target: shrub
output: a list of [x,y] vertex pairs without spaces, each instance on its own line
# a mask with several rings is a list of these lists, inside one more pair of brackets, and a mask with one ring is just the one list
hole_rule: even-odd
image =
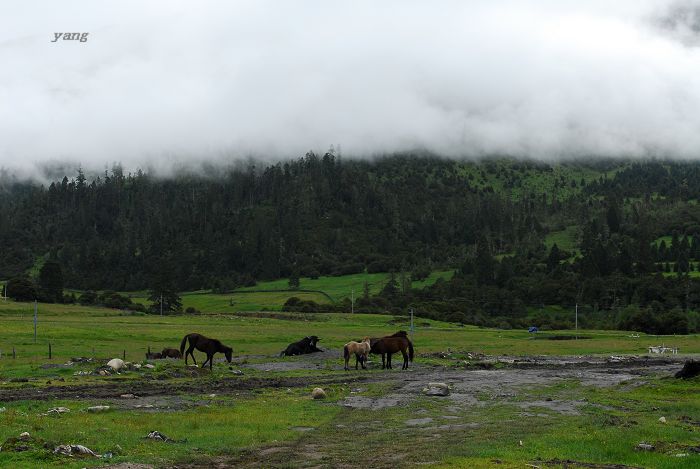
[[7,296],[16,301],[34,301],[37,297],[37,289],[32,280],[24,276],[22,277],[16,277],[9,280],[6,287],[7,289]]

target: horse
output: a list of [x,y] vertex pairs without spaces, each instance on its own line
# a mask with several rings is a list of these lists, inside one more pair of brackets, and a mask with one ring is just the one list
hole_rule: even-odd
[[[207,353],[207,359],[202,365],[202,369],[208,361],[210,365],[210,371],[212,368],[214,354],[219,352],[224,353],[228,363],[231,363],[233,348],[223,345],[219,340],[209,338],[197,333],[191,333],[184,336],[180,345],[180,353],[184,355],[186,364],[187,364],[187,356],[188,354],[192,356],[194,364],[196,365],[196,360],[193,354],[194,349]],[[185,346],[189,340],[189,346],[185,354]]]
[[182,359],[182,355],[181,352],[176,349],[170,348],[164,348],[161,353],[161,357],[164,358],[169,358]]
[[[384,336],[384,338],[397,337],[401,337],[406,338],[407,341],[408,339],[408,334],[405,330],[400,330],[393,334],[388,336]],[[378,341],[382,339],[378,338],[371,338],[370,341],[370,347],[374,347],[377,342]],[[382,361],[384,365],[385,359],[385,354],[382,354]],[[356,354],[356,360],[361,360],[363,359]],[[371,350],[370,353],[378,353]]]
[[280,357],[297,355],[306,354],[317,352],[321,352],[321,349],[317,348],[316,344],[320,339],[316,336],[308,336],[298,341],[290,344],[289,344],[287,348],[280,353]]
[[371,348],[369,337],[365,337],[362,342],[351,341],[344,345],[344,349],[345,371],[349,370],[348,364],[351,354],[356,354],[356,371],[358,368],[358,362],[360,363],[363,369],[366,369],[365,363],[369,352]]
[[409,340],[405,331],[401,331],[391,336],[384,337],[376,340],[371,346],[371,353],[382,354],[382,369],[392,369],[392,353],[401,352],[404,360],[402,370],[408,369],[408,361],[413,361],[414,353],[413,343]]
[[147,360],[154,359],[159,359],[163,358],[161,353],[159,352],[146,352],[146,358]]

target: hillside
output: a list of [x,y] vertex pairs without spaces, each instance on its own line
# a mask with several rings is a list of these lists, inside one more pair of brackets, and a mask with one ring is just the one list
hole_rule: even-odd
[[[697,270],[700,257],[700,164],[688,162],[599,160],[557,163],[495,159],[472,162],[448,160],[428,155],[393,155],[371,161],[344,159],[331,152],[273,164],[253,163],[211,169],[205,174],[183,173],[168,179],[142,173],[126,174],[118,167],[93,178],[79,172],[47,185],[3,179],[0,200],[5,215],[0,223],[0,278],[37,273],[47,259],[60,265],[64,286],[85,290],[136,291],[166,285],[172,290],[225,292],[279,279],[284,288],[288,278],[313,278],[396,272],[395,283],[358,299],[359,309],[372,312],[416,306],[423,315],[486,325],[523,327],[544,304],[569,308],[579,303],[586,326],[629,327],[659,332],[696,330],[700,293]],[[400,283],[404,277],[419,280],[435,270],[458,271],[452,279],[406,289]],[[570,327],[569,322],[552,326]]]

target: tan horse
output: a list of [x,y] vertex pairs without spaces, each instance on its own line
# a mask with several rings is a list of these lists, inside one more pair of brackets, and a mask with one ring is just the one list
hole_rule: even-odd
[[367,360],[370,349],[370,337],[366,337],[360,342],[351,341],[344,345],[344,349],[345,371],[349,370],[348,364],[352,353],[356,355],[356,371],[358,368],[358,362],[360,363],[363,369],[366,369],[365,363]]

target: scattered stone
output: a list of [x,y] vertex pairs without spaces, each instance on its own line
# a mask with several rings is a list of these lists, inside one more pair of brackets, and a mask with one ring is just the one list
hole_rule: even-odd
[[69,411],[71,410],[65,407],[57,407],[55,408],[49,409],[45,415],[58,414],[71,412]]
[[106,411],[110,409],[110,406],[103,405],[100,405],[96,406],[88,407],[87,410],[89,412],[95,413],[96,412],[101,412]]
[[19,439],[22,440],[27,440],[31,439],[31,435],[27,432],[23,432],[19,435]]
[[120,395],[120,398],[127,399],[133,399],[137,397],[133,394],[129,393],[125,394]]
[[675,457],[687,457],[690,455],[687,453],[678,453],[680,454],[676,454]]
[[214,398],[218,395],[214,394],[209,394],[208,397],[210,398]]
[[522,447],[523,445],[523,441],[521,440],[519,440],[518,445]]
[[132,363],[131,365],[130,363],[130,368],[134,369],[135,370],[140,370],[142,367],[142,365],[138,363]]
[[645,451],[652,451],[656,448],[654,446],[646,443],[641,443],[636,446],[637,451],[638,450]]
[[108,376],[111,374],[108,371],[104,370],[99,370],[98,373],[100,376]]
[[83,445],[75,445],[71,444],[69,445],[61,445],[57,446],[54,450],[54,454],[61,454],[67,456],[85,456],[102,457]]
[[241,370],[237,369],[236,370],[232,370],[232,374],[237,375],[242,375],[244,374]]
[[138,404],[140,405],[135,405],[134,408],[142,409],[147,409],[154,408],[154,405],[150,404]]
[[449,387],[446,383],[441,383],[431,382],[433,383],[428,383],[427,387],[423,389],[423,393],[429,396],[448,396],[450,393]]
[[166,441],[164,442],[170,441],[170,438],[169,438],[163,434],[158,431],[152,431],[144,438],[149,439],[161,441]]
[[4,412],[6,411],[6,407],[0,407],[0,413]]
[[89,363],[93,361],[93,358],[83,357],[73,357],[75,358],[71,358],[71,362],[78,363]]
[[668,422],[667,421],[665,417],[663,416],[659,418],[659,422],[664,424]]
[[114,371],[118,371],[125,367],[125,363],[122,359],[116,358],[114,358],[107,363],[107,366],[114,370]]
[[311,394],[312,398],[315,399],[325,399],[327,396],[325,391],[321,388],[316,387],[318,388],[314,388]]
[[90,372],[88,371],[84,371],[84,370],[82,371],[78,371],[74,373],[74,376],[81,376],[90,375]]
[[693,360],[689,360],[685,362],[685,363],[682,369],[675,374],[675,378],[689,379],[694,377],[700,375],[700,361]]
[[145,368],[150,369],[154,369],[155,367],[155,365],[149,363],[142,366]]

